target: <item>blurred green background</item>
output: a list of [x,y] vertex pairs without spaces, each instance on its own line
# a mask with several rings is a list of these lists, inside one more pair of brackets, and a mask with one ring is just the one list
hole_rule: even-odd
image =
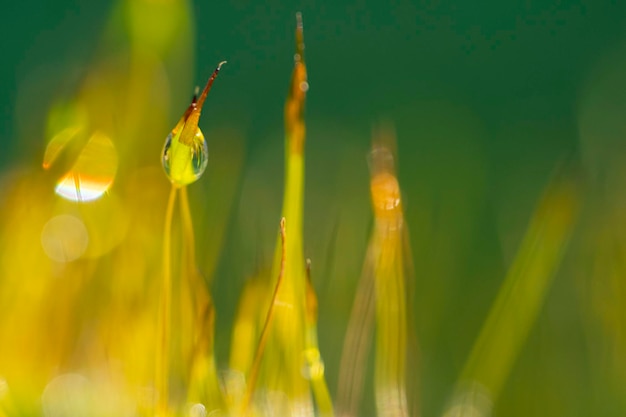
[[[366,159],[373,124],[383,117],[396,123],[399,175],[413,246],[416,330],[420,346],[421,415],[440,416],[515,253],[537,202],[560,161],[573,159],[585,177],[583,209],[570,247],[494,410],[496,415],[622,416],[626,411],[626,311],[624,198],[626,187],[626,30],[626,3],[618,1],[343,1],[257,2],[243,1],[193,2],[191,60],[177,64],[188,71],[182,80],[172,80],[168,126],[173,126],[187,104],[194,84],[202,84],[219,60],[229,60],[207,101],[200,126],[206,131],[212,165],[211,126],[236,128],[245,137],[245,158],[212,288],[218,316],[216,345],[219,366],[226,364],[236,303],[245,279],[270,264],[281,205],[283,162],[283,106],[292,64],[294,12],[303,11],[310,89],[307,104],[305,255],[313,260],[313,278],[320,302],[320,344],[331,391],[335,392],[340,349],[355,285],[360,275],[371,220]],[[111,1],[27,1],[4,3],[1,10],[0,123],[0,186],[4,191],[21,169],[38,169],[46,146],[45,125],[50,105],[60,96],[73,94],[98,55],[116,48],[115,36],[102,48],[102,38],[114,5]],[[159,165],[159,153],[168,129],[160,137],[146,138],[146,164]],[[203,185],[189,188],[196,207],[217,196],[201,196]],[[160,22],[146,16],[145,23],[158,33]],[[199,258],[205,231],[198,231]]]

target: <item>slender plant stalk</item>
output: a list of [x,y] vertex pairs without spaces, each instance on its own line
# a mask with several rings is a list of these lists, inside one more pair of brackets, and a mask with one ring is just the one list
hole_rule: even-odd
[[190,351],[189,364],[190,371],[188,389],[188,400],[193,401],[200,401],[210,410],[220,409],[225,406],[225,403],[217,374],[217,369],[214,358],[214,338],[215,318],[212,297],[201,275],[197,270],[195,251],[195,235],[186,186],[182,187],[180,199],[181,217],[183,229],[183,246],[187,272],[182,275],[189,277],[188,281],[193,309],[191,332],[191,339],[192,343]]
[[[302,261],[293,265],[303,272],[302,247],[301,239],[303,204],[304,197],[303,193],[304,175],[304,146],[306,134],[304,111],[307,89],[308,91],[307,72],[304,57],[303,27],[301,14],[297,13],[296,40],[296,51],[294,57],[294,65],[289,92],[285,106],[286,158],[285,197],[283,203],[283,216],[289,219],[291,231],[296,230],[296,239],[290,239],[287,255],[291,260],[290,255],[299,257]],[[298,275],[303,277],[304,273]]]
[[181,186],[180,191],[179,204],[182,229],[182,250],[181,277],[180,284],[181,288],[180,295],[181,328],[183,332],[189,332],[183,335],[181,341],[183,348],[183,353],[188,369],[193,369],[196,356],[199,335],[203,333],[203,329],[199,328],[201,320],[199,313],[201,298],[205,293],[202,281],[197,270],[196,264],[195,247],[195,237],[187,190],[187,186]]
[[193,277],[197,277],[198,275],[195,271],[196,265],[195,242],[195,236],[188,196],[187,187],[180,187],[180,201],[181,217],[183,229],[183,240],[186,256],[186,262],[190,272]]
[[307,362],[308,370],[314,397],[321,417],[334,417],[333,405],[324,375],[324,364],[321,357],[318,342],[317,324],[318,306],[317,297],[311,281],[311,262],[307,258],[306,269],[307,274],[306,297],[306,325],[305,348],[305,355]]
[[[304,413],[303,409],[313,411],[309,382],[301,374],[304,346],[305,330],[305,268],[302,244],[302,227],[304,192],[304,147],[306,132],[304,116],[304,110],[308,88],[306,67],[304,57],[303,24],[299,12],[296,16],[297,23],[295,32],[296,44],[294,59],[294,66],[285,107],[285,188],[282,212],[283,217],[289,220],[290,228],[290,237],[285,244],[284,282],[277,296],[281,307],[277,313],[269,342],[273,348],[264,366],[271,371],[264,382],[272,389],[284,392],[289,400],[290,407],[293,413]],[[277,277],[280,264],[280,242],[277,242],[277,248],[274,260],[272,278]]]
[[[523,345],[539,313],[549,287],[564,253],[576,220],[579,203],[579,191],[576,183],[570,179],[557,178],[548,186],[533,216],[515,259],[509,270],[495,301],[469,356],[459,382],[460,389],[477,382],[489,392],[491,402],[496,400]],[[464,395],[461,391],[456,395]]]
[[380,245],[379,263],[376,269],[376,311],[377,317],[375,381],[376,389],[376,400],[379,417],[408,416],[408,407],[406,395],[406,367],[407,327],[404,277],[398,264],[397,252],[401,250],[396,237],[392,238],[386,236],[374,244]]
[[368,355],[371,348],[372,331],[374,326],[375,310],[375,284],[372,263],[373,249],[370,245],[367,252],[366,261],[358,285],[347,328],[340,364],[337,396],[336,400],[338,417],[357,417],[361,400]]
[[408,338],[407,307],[404,258],[404,221],[399,186],[395,173],[393,156],[385,141],[395,140],[395,136],[383,130],[380,138],[376,138],[380,143],[375,145],[371,155],[371,191],[375,220],[374,230],[370,243],[372,251],[376,297],[376,323],[375,392],[377,410],[380,417],[388,417],[409,416],[406,390],[407,342]]
[[181,282],[181,297],[188,291],[192,306],[190,315],[187,301],[181,298],[181,321],[183,325],[183,332],[188,329],[191,333],[191,343],[182,343],[181,348],[189,362],[192,373],[198,339],[202,337],[211,344],[212,338],[212,328],[208,333],[201,330],[207,327],[212,327],[212,315],[210,298],[208,291],[202,292],[202,282],[196,269],[195,260],[195,240],[186,186],[199,178],[206,167],[206,163],[195,165],[194,158],[205,158],[206,143],[198,124],[204,102],[221,68],[225,61],[221,61],[208,80],[200,96],[195,95],[190,104],[177,124],[168,136],[164,145],[162,156],[163,166],[166,174],[172,183],[172,187],[166,213],[163,260],[164,274],[159,321],[159,339],[157,347],[155,384],[159,397],[157,403],[157,415],[167,415],[169,360],[171,325],[172,284],[171,273],[171,239],[172,219],[178,186],[182,187],[180,207],[183,230],[183,252],[182,275],[190,278]]
[[171,268],[171,234],[173,214],[177,193],[177,188],[172,186],[170,192],[166,210],[163,243],[163,278],[161,291],[160,310],[158,329],[158,339],[156,355],[156,369],[155,386],[157,394],[157,400],[156,415],[162,417],[168,415],[169,375],[169,361],[171,325],[171,293],[172,289]]
[[313,394],[318,408],[320,417],[334,417],[334,410],[331,396],[325,379],[324,366],[323,362],[321,360],[321,354],[317,345],[317,326],[315,326],[310,329],[310,333],[315,335],[315,342],[311,344],[316,346],[312,347],[306,349],[306,354],[309,355],[308,359],[311,363],[309,369]]
[[246,391],[243,402],[243,416],[247,415],[249,411],[250,405],[258,376],[261,362],[267,341],[269,331],[278,297],[279,290],[283,277],[285,265],[285,243],[286,239],[285,218],[282,218],[280,224],[280,235],[282,246],[282,253],[280,270],[266,317],[259,339],[255,355],[247,381]]
[[[201,328],[203,320],[200,312],[204,299],[209,297],[206,293],[200,276],[197,270],[195,250],[195,236],[188,195],[187,187],[183,185],[180,189],[180,213],[182,228],[182,250],[181,279],[180,303],[181,315],[188,321],[182,323],[182,329],[190,333],[184,335],[183,351],[185,355],[186,363],[190,370],[194,370],[194,365],[198,358],[199,339],[206,329]],[[190,375],[190,383],[194,377]]]
[[[298,12],[296,16],[297,23],[295,32],[296,44],[294,59],[294,65],[284,110],[285,124],[285,183],[282,216],[290,222],[290,239],[284,240],[281,235],[277,240],[269,283],[265,286],[272,324],[266,319],[259,334],[260,346],[252,355],[247,387],[242,407],[247,410],[259,375],[263,377],[259,383],[266,389],[284,393],[292,413],[301,414],[313,413],[310,382],[302,376],[303,357],[305,341],[305,272],[302,245],[302,227],[304,191],[304,149],[305,135],[304,110],[306,95],[308,88],[304,55],[303,28],[301,16]],[[267,343],[267,353],[261,362],[260,356]]]
[[374,381],[377,415],[381,417],[403,417],[409,415],[406,383],[409,331],[408,326],[406,273],[411,270],[410,253],[405,253],[408,249],[408,234],[404,220],[399,187],[395,172],[392,150],[395,146],[395,136],[390,131],[382,130],[370,155],[371,181],[370,186],[375,222],[349,322],[341,360],[337,408],[340,417],[353,417],[358,415],[364,376],[365,361],[370,348],[372,328],[375,316],[376,322],[375,377]]

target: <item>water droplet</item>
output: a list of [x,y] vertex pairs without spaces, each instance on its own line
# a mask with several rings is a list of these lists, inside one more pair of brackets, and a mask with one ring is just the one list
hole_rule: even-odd
[[174,186],[183,186],[195,182],[205,171],[208,161],[208,150],[206,141],[202,132],[198,126],[200,114],[207,95],[222,66],[227,62],[222,60],[212,74],[199,97],[194,96],[193,100],[172,132],[167,136],[162,153],[162,164],[167,176]]
[[206,169],[208,162],[208,149],[206,141],[203,134],[199,128],[197,128],[192,145],[187,145],[179,141],[180,136],[179,132],[173,131],[167,136],[162,153],[162,164],[167,176],[173,184],[180,186],[187,185],[194,182],[199,179]]

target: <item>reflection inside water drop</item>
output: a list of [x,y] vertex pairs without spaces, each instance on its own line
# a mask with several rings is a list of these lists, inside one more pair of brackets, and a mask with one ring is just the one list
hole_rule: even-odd
[[203,134],[198,127],[191,146],[181,143],[179,140],[180,135],[173,131],[167,136],[162,153],[162,165],[167,176],[173,184],[181,186],[195,182],[205,172],[208,162],[208,149],[206,141]]

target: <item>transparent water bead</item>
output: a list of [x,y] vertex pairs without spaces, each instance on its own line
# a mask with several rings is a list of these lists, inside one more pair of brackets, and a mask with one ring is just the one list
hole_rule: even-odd
[[225,61],[221,61],[212,74],[199,97],[195,94],[189,106],[175,127],[167,137],[162,152],[162,165],[169,180],[176,186],[185,186],[198,180],[205,170],[208,162],[208,149],[206,141],[202,132],[198,126],[199,119],[204,103],[213,83]]
[[169,180],[174,184],[180,186],[187,185],[194,182],[200,178],[206,169],[208,162],[208,150],[207,143],[201,130],[197,128],[192,145],[187,145],[180,142],[180,134],[174,130],[167,136],[162,153],[162,164],[165,172]]

